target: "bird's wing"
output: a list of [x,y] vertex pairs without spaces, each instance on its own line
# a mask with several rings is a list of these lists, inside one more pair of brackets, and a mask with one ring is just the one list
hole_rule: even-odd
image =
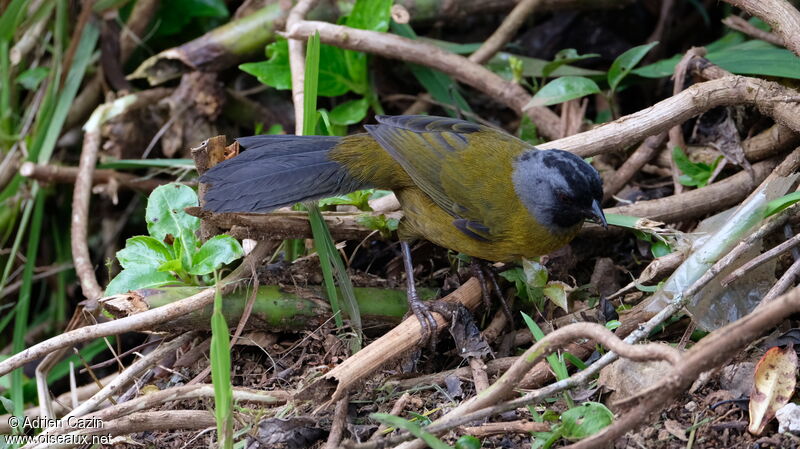
[[420,189],[424,192],[441,208],[454,217],[453,225],[467,236],[480,240],[491,240],[492,235],[504,227],[502,209],[510,207],[516,197],[511,180],[512,161],[514,156],[531,147],[518,139],[492,128],[456,119],[428,116],[377,116],[378,125],[366,125],[368,132],[404,169]]

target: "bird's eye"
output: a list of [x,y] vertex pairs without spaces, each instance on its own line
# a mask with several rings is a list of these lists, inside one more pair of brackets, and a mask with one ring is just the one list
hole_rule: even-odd
[[565,191],[561,190],[556,190],[555,194],[557,199],[561,202],[565,203],[569,203],[573,201],[572,200],[571,198]]

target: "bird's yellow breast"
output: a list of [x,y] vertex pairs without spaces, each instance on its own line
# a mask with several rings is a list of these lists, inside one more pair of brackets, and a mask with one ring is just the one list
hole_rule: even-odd
[[516,261],[522,258],[531,258],[546,254],[568,243],[579,231],[580,225],[563,233],[555,234],[550,232],[535,221],[524,208],[521,203],[509,204],[507,216],[514,222],[508,227],[514,231],[494,237],[491,241],[483,241],[467,236],[453,225],[453,217],[434,204],[426,194],[415,188],[398,190],[397,195],[405,214],[398,231],[401,239],[411,240],[421,238],[441,246],[475,257],[491,261],[504,262]]

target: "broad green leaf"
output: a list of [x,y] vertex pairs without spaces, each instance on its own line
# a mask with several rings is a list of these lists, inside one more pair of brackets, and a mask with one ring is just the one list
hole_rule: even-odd
[[771,201],[768,203],[767,208],[765,212],[765,217],[768,217],[777,213],[789,207],[799,201],[800,201],[800,191],[796,191]]
[[341,125],[351,125],[361,122],[366,116],[369,105],[366,98],[363,98],[355,100],[350,100],[335,107],[329,114],[330,119],[334,124]]
[[124,293],[133,290],[144,288],[153,288],[179,282],[171,274],[146,267],[138,266],[122,270],[108,285],[105,292],[106,296]]
[[172,183],[167,185],[160,186],[153,190],[149,197],[146,209],[146,220],[149,234],[157,239],[162,240],[169,234],[175,237],[182,237],[184,232],[193,232],[199,229],[199,219],[186,213],[183,208],[199,205],[195,191],[189,187],[179,183]]
[[49,68],[45,66],[40,66],[35,68],[29,69],[23,72],[17,77],[16,82],[28,90],[35,90],[38,86],[49,74]]
[[178,272],[183,270],[183,265],[180,259],[176,258],[177,259],[172,259],[165,262],[157,268],[158,271],[167,272]]
[[553,60],[545,65],[542,69],[542,77],[546,78],[561,66],[572,63],[573,62],[601,56],[595,53],[580,55],[573,47],[568,49],[564,49],[556,53]]
[[650,43],[634,47],[626,51],[616,58],[609,69],[607,76],[608,83],[612,92],[615,91],[619,84],[644,57],[658,42]]
[[117,252],[116,256],[120,264],[124,268],[131,268],[135,266],[147,267],[156,269],[166,262],[174,257],[169,248],[161,241],[149,236],[137,236],[127,239],[125,248]]
[[266,55],[268,59],[266,61],[246,63],[238,66],[241,70],[254,76],[262,83],[280,90],[284,90],[291,89],[291,76],[288,53],[288,43],[286,39],[281,38],[266,46]]
[[529,286],[541,288],[547,284],[548,278],[548,273],[546,268],[541,264],[539,262],[526,259],[523,259],[522,266],[526,282]]
[[718,157],[711,165],[703,163],[696,163],[691,161],[681,148],[677,147],[673,147],[673,158],[677,167],[684,173],[679,177],[679,182],[686,186],[693,186],[702,187],[706,185],[722,157]]
[[580,406],[574,407],[561,414],[561,425],[559,426],[562,436],[567,439],[572,441],[579,440],[594,435],[613,422],[613,414],[605,405],[595,402],[586,402]]
[[[344,50],[340,48],[324,44],[320,44],[319,62],[318,95],[322,96],[333,97],[343,95],[352,89],[358,93],[363,94],[364,91],[355,90],[366,86],[357,86],[351,78]],[[366,71],[366,64],[363,69]]]
[[463,435],[459,437],[455,444],[455,449],[480,449],[482,445],[481,441],[477,438],[471,435]]
[[[391,17],[392,0],[357,0],[351,12],[344,23],[353,28],[384,32],[388,30]],[[349,77],[352,82],[352,89],[359,94],[364,94],[368,88],[367,73],[367,57],[366,53],[350,50],[343,51]]]
[[566,284],[557,281],[549,282],[547,286],[543,287],[542,292],[548,299],[566,312],[569,313],[567,293],[566,288]]
[[539,90],[524,108],[553,105],[592,94],[600,93],[600,89],[595,82],[588,78],[572,76],[566,76],[555,79],[548,83]]
[[243,256],[243,250],[239,242],[231,236],[225,235],[217,235],[205,242],[198,251],[194,253],[191,267],[187,270],[190,274],[197,275],[208,274],[221,267],[238,259]]
[[369,189],[364,190],[358,190],[348,194],[325,198],[319,201],[319,206],[323,207],[331,205],[352,205],[363,211],[371,211],[372,209],[369,205],[369,201],[372,196],[373,190]]

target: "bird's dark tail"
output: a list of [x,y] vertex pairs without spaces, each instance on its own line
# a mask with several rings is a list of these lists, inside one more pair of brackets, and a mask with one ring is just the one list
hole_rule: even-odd
[[220,163],[204,174],[199,181],[211,186],[205,195],[205,208],[215,212],[264,212],[299,202],[350,192],[364,187],[352,178],[345,167],[329,159],[329,153],[340,141],[341,137],[278,135],[262,135],[236,139],[245,151],[235,157]]

